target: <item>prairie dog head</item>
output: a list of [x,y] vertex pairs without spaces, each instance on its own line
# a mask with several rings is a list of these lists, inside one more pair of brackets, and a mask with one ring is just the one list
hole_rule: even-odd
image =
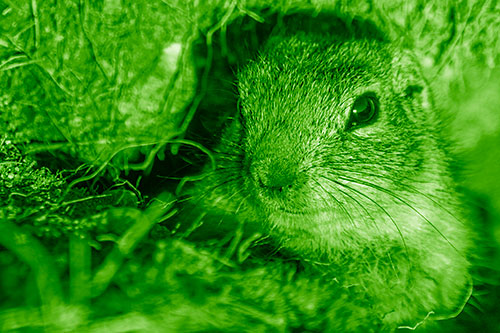
[[405,54],[379,41],[364,39],[337,40],[303,33],[285,37],[279,36],[270,39],[260,56],[238,74],[239,115],[227,129],[218,148],[224,157],[219,160],[222,169],[236,168],[233,175],[225,180],[227,186],[234,185],[235,198],[242,197],[241,204],[257,212],[269,227],[281,235],[284,246],[314,255],[349,250],[382,241],[403,247],[412,243],[435,242],[440,247],[446,247],[464,236],[457,221],[447,211],[455,210],[456,200],[447,168],[447,161],[435,132],[437,126],[432,109],[426,99],[426,88],[422,79],[418,79],[416,68]]

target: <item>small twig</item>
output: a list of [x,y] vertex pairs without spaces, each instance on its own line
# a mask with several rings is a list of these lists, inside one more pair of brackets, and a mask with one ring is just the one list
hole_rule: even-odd
[[63,207],[68,205],[72,205],[78,203],[84,202],[90,200],[96,199],[107,198],[113,196],[110,194],[105,194],[103,195],[90,196],[86,197],[77,199],[70,201],[63,202],[58,206]]
[[87,309],[90,305],[90,283],[89,285],[90,277],[91,255],[90,246],[87,239],[73,235],[70,237],[69,248],[70,294],[70,303],[83,306]]
[[39,49],[38,48],[40,44],[40,25],[37,7],[37,3],[36,0],[32,0],[31,3],[31,8],[34,21],[35,34],[35,49]]
[[28,59],[28,57],[24,54],[20,54],[22,55],[16,55],[12,56],[8,59],[4,61],[0,64],[0,68],[4,67],[4,66],[13,61],[20,59]]
[[85,16],[84,9],[85,3],[84,5],[84,0],[80,0],[79,7],[79,12],[80,24],[83,34],[84,38],[86,39],[89,44],[89,46],[93,60],[94,60],[97,66],[108,83],[110,80],[103,66],[98,59],[94,44],[87,31],[85,27]]
[[434,314],[434,311],[429,311],[423,320],[419,322],[412,327],[410,326],[399,326],[398,329],[404,329],[415,330],[427,320],[430,316]]
[[[205,63],[205,67],[202,74],[200,87],[201,86],[200,92],[195,96],[189,109],[188,109],[180,127],[180,132],[183,133],[181,136],[185,133],[195,114],[200,104],[203,99],[207,89],[208,81],[213,59],[213,47],[212,43],[213,35],[224,26],[226,25],[229,19],[233,13],[237,5],[237,1],[231,1],[230,5],[228,9],[220,21],[211,28],[207,33],[206,38],[207,50],[207,54]],[[178,152],[179,145],[173,145],[171,150],[173,155],[176,155]]]
[[35,278],[42,305],[41,307],[44,321],[50,322],[56,308],[63,305],[61,284],[57,272],[50,259],[50,255],[39,241],[13,223],[3,218],[0,222],[0,244],[17,255],[23,261],[29,266],[34,273]]
[[151,228],[152,226],[160,221],[167,211],[169,211],[175,201],[172,194],[168,193],[164,193],[153,202],[150,207],[137,218],[135,222],[124,234],[118,241],[110,254],[106,258],[104,262],[95,274],[92,280],[92,297],[96,297],[103,293],[108,286],[126,257],[130,254],[141,240]]

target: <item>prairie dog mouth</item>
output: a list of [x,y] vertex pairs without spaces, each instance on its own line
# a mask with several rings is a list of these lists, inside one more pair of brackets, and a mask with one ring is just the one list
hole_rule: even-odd
[[303,216],[313,214],[322,211],[327,207],[318,207],[309,203],[304,202],[300,205],[293,202],[288,202],[285,200],[276,201],[271,199],[272,200],[262,200],[262,198],[259,198],[258,205],[266,210],[267,212],[277,214],[285,214],[299,216]]
[[293,215],[303,215],[307,214],[307,211],[303,210],[295,210],[282,207],[278,207],[278,211]]

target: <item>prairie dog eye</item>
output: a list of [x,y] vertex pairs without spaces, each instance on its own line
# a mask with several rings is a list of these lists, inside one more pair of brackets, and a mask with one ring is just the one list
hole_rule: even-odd
[[370,124],[376,119],[378,112],[378,101],[374,93],[366,93],[356,98],[351,109],[347,128],[350,129]]

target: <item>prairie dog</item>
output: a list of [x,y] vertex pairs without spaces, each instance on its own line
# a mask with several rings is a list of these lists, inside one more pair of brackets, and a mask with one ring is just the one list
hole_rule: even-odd
[[[294,24],[293,19],[284,24],[292,25],[272,34],[257,57],[237,73],[238,113],[225,129],[215,150],[216,170],[207,167],[207,176],[193,187],[191,193],[200,197],[198,204],[209,214],[225,216],[258,228],[271,237],[280,249],[307,262],[321,262],[347,287],[354,286],[356,296],[346,301],[354,304],[370,304],[370,312],[378,319],[382,330],[393,330],[400,326],[413,327],[426,318],[442,319],[456,315],[467,300],[471,286],[467,253],[472,241],[463,206],[450,172],[445,141],[439,135],[439,121],[432,104],[431,93],[409,51],[355,27],[334,25],[334,30],[324,26]],[[372,322],[360,319],[359,328],[372,327]]]

